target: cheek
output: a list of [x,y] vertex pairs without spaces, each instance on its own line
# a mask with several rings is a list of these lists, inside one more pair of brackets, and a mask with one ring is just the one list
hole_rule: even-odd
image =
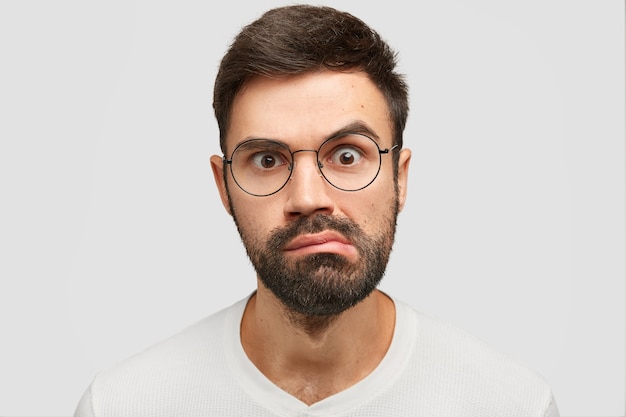
[[279,219],[276,218],[282,211],[274,204],[268,201],[264,201],[263,198],[247,198],[247,196],[231,195],[231,209],[233,213],[233,217],[240,231],[245,239],[249,240],[251,239],[257,242],[265,240],[272,229],[280,225]]
[[395,192],[392,184],[382,186],[373,184],[364,190],[351,194],[344,202],[341,206],[345,215],[360,225],[367,232],[372,232],[378,229],[394,216],[395,196]]

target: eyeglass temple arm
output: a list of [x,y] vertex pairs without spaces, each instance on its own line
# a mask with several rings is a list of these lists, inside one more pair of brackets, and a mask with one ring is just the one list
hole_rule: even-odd
[[399,145],[396,144],[390,148],[388,148],[380,150],[379,151],[380,154],[387,154],[397,148],[398,148]]

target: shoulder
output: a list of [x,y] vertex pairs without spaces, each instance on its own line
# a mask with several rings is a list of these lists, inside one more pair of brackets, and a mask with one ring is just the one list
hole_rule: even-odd
[[233,334],[233,328],[237,329],[247,299],[244,299],[229,307],[201,320],[178,333],[128,358],[96,375],[86,393],[83,402],[88,402],[93,409],[102,411],[96,415],[124,415],[129,410],[139,410],[135,406],[152,403],[159,404],[168,401],[192,403],[198,399],[182,397],[191,396],[199,389],[206,390],[220,390],[219,385],[229,377],[229,344]]
[[543,416],[545,411],[550,408],[553,401],[551,389],[540,375],[527,367],[515,358],[497,350],[478,338],[450,323],[438,318],[422,313],[396,300],[398,314],[407,323],[414,335],[412,358],[407,367],[407,378],[441,388],[442,397],[454,393],[446,402],[475,403],[485,407],[485,416],[489,406],[498,409],[503,407],[518,408],[521,415],[534,416]]
[[219,352],[222,348],[225,334],[230,328],[230,323],[237,323],[240,319],[246,300],[240,301],[189,326],[178,333],[165,339],[126,359],[101,374],[102,377],[109,375],[113,376],[131,369],[146,367],[151,369],[167,367],[171,365],[180,366],[180,362],[187,363],[206,358],[206,352]]

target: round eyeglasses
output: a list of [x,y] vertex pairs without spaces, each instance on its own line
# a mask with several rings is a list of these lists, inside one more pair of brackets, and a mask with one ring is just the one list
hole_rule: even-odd
[[276,140],[262,139],[252,139],[244,141],[237,146],[229,159],[223,157],[224,164],[230,165],[231,173],[236,184],[245,192],[251,195],[260,197],[275,194],[287,184],[295,168],[294,155],[301,152],[316,152],[317,164],[320,172],[327,182],[337,189],[345,191],[356,191],[366,188],[376,179],[380,170],[382,156],[397,148],[398,145],[381,150],[377,143],[370,137],[360,133],[348,133],[330,138],[323,142],[318,150],[306,149],[291,151],[287,145]]

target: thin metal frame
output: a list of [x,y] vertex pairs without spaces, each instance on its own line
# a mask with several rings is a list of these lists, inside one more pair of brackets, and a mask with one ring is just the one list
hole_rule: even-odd
[[[315,152],[319,172],[326,182],[333,187],[342,191],[351,192],[359,191],[367,187],[373,183],[379,175],[382,164],[382,155],[388,154],[399,146],[397,144],[389,148],[381,149],[377,142],[369,136],[362,133],[352,132],[344,132],[340,135],[331,137],[327,139],[321,144],[317,150],[311,149],[304,149],[293,151],[285,144],[279,141],[271,139],[257,138],[247,140],[240,143],[235,148],[231,154],[230,160],[224,154],[223,159],[224,164],[229,165],[232,178],[241,190],[250,195],[258,197],[265,197],[273,195],[277,193],[285,187],[291,178],[295,164],[295,154],[302,152]],[[373,142],[378,149],[379,159],[379,165],[375,175],[370,182],[363,186],[353,190],[341,188],[332,183],[326,176],[322,169],[324,166],[319,159],[319,152],[327,142],[337,139],[347,135],[358,135],[366,138]],[[238,148],[247,143],[260,140],[265,140],[274,142],[279,144],[287,150],[290,154],[291,160],[288,168],[290,172],[284,183],[274,192],[266,194],[256,194],[248,191],[240,185],[232,170],[232,159]]]

